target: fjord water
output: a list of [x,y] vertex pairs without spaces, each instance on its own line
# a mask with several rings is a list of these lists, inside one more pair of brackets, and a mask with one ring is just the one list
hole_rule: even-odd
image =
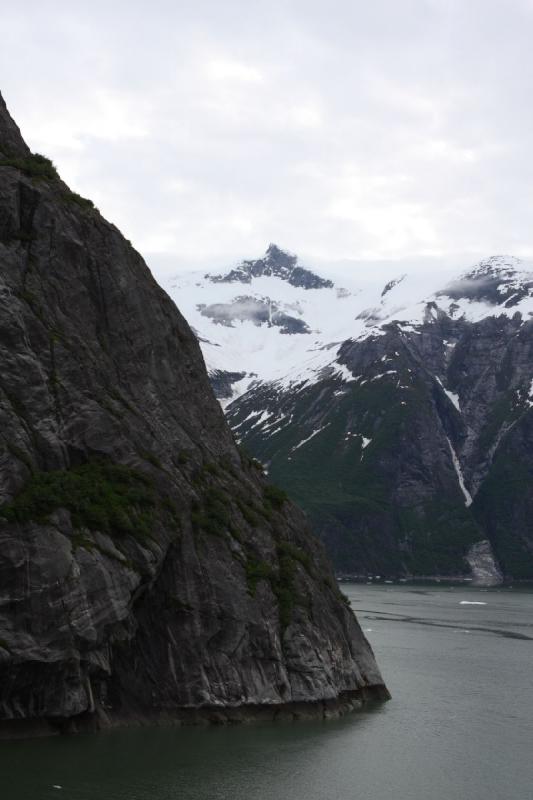
[[393,700],[382,706],[336,721],[242,725],[228,728],[142,728],[89,735],[0,743],[1,797],[7,800],[39,800],[52,797],[74,800],[323,800],[525,800],[533,795],[533,592],[525,590],[478,590],[467,587],[370,585],[343,585],[374,648]]

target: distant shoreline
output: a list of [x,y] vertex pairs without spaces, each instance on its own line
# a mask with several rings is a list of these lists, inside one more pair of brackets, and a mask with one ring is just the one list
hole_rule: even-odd
[[352,575],[343,573],[341,574],[336,574],[336,578],[339,583],[351,583],[379,585],[408,585],[413,584],[450,585],[466,585],[475,588],[511,588],[517,586],[533,586],[533,579],[515,579],[505,578],[501,581],[497,583],[477,581],[470,577],[460,576],[420,576],[398,577],[363,575]]

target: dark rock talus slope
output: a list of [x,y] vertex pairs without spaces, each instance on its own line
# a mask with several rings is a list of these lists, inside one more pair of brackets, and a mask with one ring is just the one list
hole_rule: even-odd
[[335,583],[320,544],[309,533],[302,513],[265,481],[257,465],[240,455],[210,387],[197,341],[169,297],[158,287],[140,256],[89,202],[70,191],[47,160],[30,153],[0,96],[0,721],[7,732],[28,726],[75,729],[130,720],[207,717],[217,720],[279,711],[324,713],[357,705],[367,698],[388,696],[370,648]]

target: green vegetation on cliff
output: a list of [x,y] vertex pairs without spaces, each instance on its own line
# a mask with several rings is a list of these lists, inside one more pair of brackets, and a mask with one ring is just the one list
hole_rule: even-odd
[[12,167],[18,169],[29,177],[36,178],[42,178],[52,180],[59,180],[59,176],[56,167],[50,159],[38,153],[34,153],[23,157],[8,158],[0,160],[0,167]]
[[67,470],[35,472],[24,488],[11,503],[0,507],[0,516],[11,522],[33,522],[45,523],[52,512],[60,508],[66,508],[71,514],[74,528],[84,527],[117,536],[129,534],[140,537],[151,535],[156,499],[155,490],[149,478],[137,471],[122,465],[96,461]]

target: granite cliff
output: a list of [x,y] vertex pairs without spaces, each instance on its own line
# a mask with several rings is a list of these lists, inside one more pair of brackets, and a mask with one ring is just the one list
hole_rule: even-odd
[[30,153],[0,96],[0,727],[3,733],[83,729],[126,722],[167,719],[238,719],[259,715],[332,713],[358,706],[367,699],[388,697],[368,642],[337,587],[321,544],[310,534],[303,513],[267,482],[259,465],[240,453],[209,383],[197,340],[167,294],[157,285],[139,254],[90,202],[69,190],[47,158]]

